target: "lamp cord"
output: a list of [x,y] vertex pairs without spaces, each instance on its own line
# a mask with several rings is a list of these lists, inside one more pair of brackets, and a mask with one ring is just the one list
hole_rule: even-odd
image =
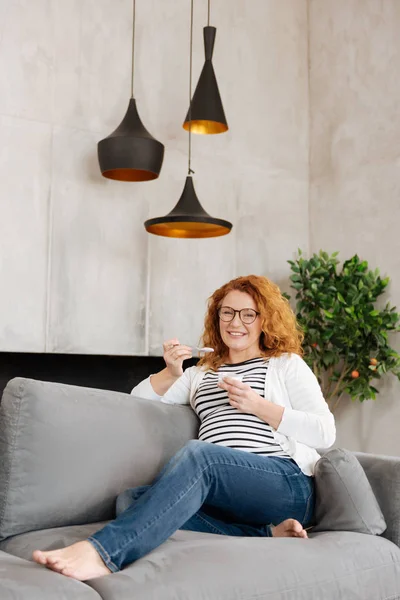
[[191,120],[192,98],[192,64],[193,42],[193,0],[191,0],[191,10],[190,33],[190,58],[189,81],[189,140],[188,163],[188,175],[195,172],[191,168]]
[[210,0],[208,0],[208,26],[210,26]]
[[134,53],[135,31],[135,6],[136,2],[137,1],[133,0],[133,10],[132,31],[132,54],[131,75],[131,97],[133,100],[134,94]]

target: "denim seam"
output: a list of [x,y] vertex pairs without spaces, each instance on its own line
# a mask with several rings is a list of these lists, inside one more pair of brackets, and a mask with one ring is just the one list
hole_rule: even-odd
[[[307,500],[306,506],[302,521],[301,522],[302,525],[306,524],[310,519],[310,517],[308,514],[310,506],[310,503],[314,495],[314,490],[312,490]],[[306,519],[307,516],[307,521]]]
[[[95,538],[91,536],[87,539],[89,540],[97,546],[104,554],[106,558],[105,563],[108,568],[110,565],[118,571],[120,570],[111,559],[110,556],[101,543]],[[103,556],[100,557],[103,559]]]
[[197,513],[194,515],[193,516],[198,518],[204,522],[212,529],[216,532],[221,535],[227,535],[226,533],[221,530],[213,524],[208,521],[207,518],[206,518],[201,515]]
[[211,463],[207,464],[207,466],[213,466],[217,465],[226,466],[232,466],[240,468],[253,470],[275,475],[280,475],[286,477],[297,477],[305,474],[300,471],[295,473],[289,474],[283,472],[271,471],[271,470],[259,467],[244,465],[239,465],[235,462],[224,462],[216,461]]
[[285,477],[297,477],[302,474],[301,472],[290,475],[283,473],[277,473],[273,471],[245,465],[238,465],[234,462],[224,462],[219,461],[206,464],[205,468],[200,473],[198,477],[187,489],[187,490],[178,497],[175,502],[166,507],[164,511],[151,521],[139,532],[137,532],[135,536],[129,540],[115,552],[116,557],[123,552],[127,545],[131,543],[134,540],[140,537],[147,529],[153,525],[169,511],[176,503],[181,501],[190,491],[199,480],[205,471],[209,468],[216,465],[225,466],[231,466],[261,471],[262,472],[277,475],[281,475]]

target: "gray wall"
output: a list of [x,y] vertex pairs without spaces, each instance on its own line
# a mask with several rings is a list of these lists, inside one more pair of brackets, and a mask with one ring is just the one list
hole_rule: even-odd
[[[244,0],[211,2],[211,23],[218,27],[214,63],[231,131],[220,136],[193,136],[193,163],[195,187],[202,204],[213,215],[231,220],[235,227],[228,237],[206,240],[171,240],[147,235],[142,224],[147,218],[165,214],[175,205],[182,191],[187,171],[187,134],[181,127],[188,105],[189,1],[137,0],[136,94],[139,111],[146,127],[167,146],[160,180],[137,184],[109,181],[100,176],[95,143],[116,128],[126,111],[130,88],[131,0],[0,0],[0,349],[12,351],[129,354],[160,354],[163,339],[176,335],[185,343],[196,344],[201,331],[207,296],[230,277],[251,272],[269,275],[279,283],[287,280],[287,262],[298,246],[308,250],[308,137],[307,0],[252,0],[251,6]],[[195,2],[194,81],[198,78],[204,58],[202,28],[206,23],[207,2]]]
[[[317,251],[321,248],[331,252],[339,249],[342,260],[357,253],[369,262],[371,268],[379,267],[382,273],[391,277],[392,281],[385,298],[400,309],[400,254],[399,215],[400,182],[399,169],[400,123],[399,97],[400,93],[400,2],[396,0],[311,0],[309,8],[310,62],[310,250]],[[343,399],[337,415],[339,424],[337,444],[356,450],[400,454],[398,427],[400,417],[399,382],[391,375],[379,387],[381,391],[376,400],[362,404]]]
[[[188,1],[137,0],[136,95],[142,119],[151,132],[167,146],[160,180],[136,185],[103,180],[97,165],[96,142],[117,127],[128,104],[130,83],[131,0],[0,0],[0,350],[46,352],[129,354],[160,354],[162,340],[174,335],[193,345],[200,334],[207,296],[230,277],[251,272],[265,274],[287,289],[287,259],[294,257],[296,249],[338,251],[343,259],[357,252],[393,279],[387,299],[400,306],[400,260],[398,226],[400,119],[398,100],[400,89],[400,3],[396,0],[213,0],[211,23],[218,27],[214,63],[230,127],[228,134],[193,138],[194,179],[199,198],[211,214],[229,219],[235,224],[231,235],[213,240],[170,240],[147,235],[143,227],[144,219],[169,212],[180,196],[187,170],[187,133],[180,127],[188,106]],[[377,401],[359,405],[344,401],[338,413],[338,444],[360,450],[398,453],[397,428],[399,383],[388,379]],[[194,81],[203,63],[202,28],[206,21],[206,0],[195,2]]]

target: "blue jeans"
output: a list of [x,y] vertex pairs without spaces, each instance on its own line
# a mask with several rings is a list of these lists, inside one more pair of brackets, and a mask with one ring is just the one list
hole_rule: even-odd
[[270,524],[277,524],[288,518],[298,519],[304,526],[310,522],[314,508],[314,479],[305,475],[293,460],[285,458],[262,456],[197,440],[191,440],[167,463],[151,485],[127,490],[117,500],[117,512],[123,511],[116,519],[88,538],[110,570],[116,572],[156,548],[179,529],[236,536],[271,536]]

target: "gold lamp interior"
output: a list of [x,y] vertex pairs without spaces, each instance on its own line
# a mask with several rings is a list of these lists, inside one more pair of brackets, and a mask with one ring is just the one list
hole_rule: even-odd
[[133,182],[149,181],[157,178],[158,174],[151,171],[137,169],[121,168],[116,169],[110,169],[103,172],[102,173],[103,176],[109,179],[122,181]]
[[192,133],[201,134],[217,134],[226,132],[229,129],[227,124],[215,121],[207,120],[191,120],[191,127],[189,121],[185,121],[183,128],[187,131],[191,130]]
[[230,228],[215,224],[198,222],[189,222],[184,221],[180,222],[166,222],[154,224],[146,226],[146,230],[150,233],[161,236],[179,238],[200,238],[217,237],[225,235],[230,232]]

